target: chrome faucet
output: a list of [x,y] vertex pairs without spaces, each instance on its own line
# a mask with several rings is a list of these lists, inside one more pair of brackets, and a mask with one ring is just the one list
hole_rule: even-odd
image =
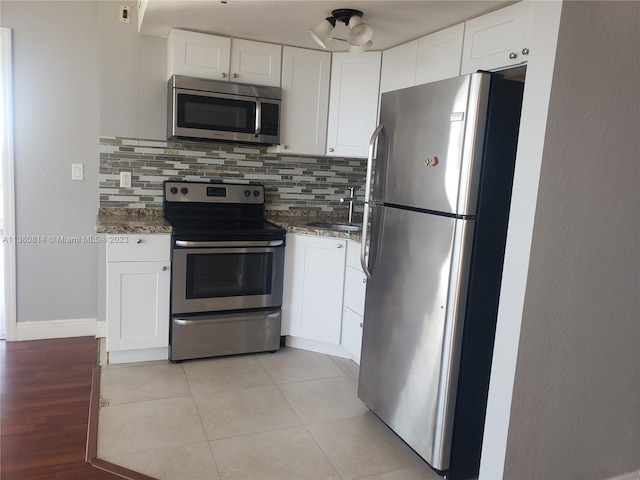
[[340,198],[340,203],[344,203],[345,201],[349,201],[348,223],[350,224],[352,223],[354,206],[355,201],[355,197],[354,190],[355,192],[355,187],[349,187],[349,197],[345,198]]

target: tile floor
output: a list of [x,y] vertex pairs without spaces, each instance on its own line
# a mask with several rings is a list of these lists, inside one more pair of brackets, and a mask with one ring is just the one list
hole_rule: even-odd
[[101,378],[102,407],[99,414],[98,457],[159,479],[182,480],[253,479],[257,480],[312,479],[441,480],[434,472],[357,398],[358,366],[348,360],[291,348],[282,348],[280,352],[192,361],[176,364],[157,362],[103,366]]

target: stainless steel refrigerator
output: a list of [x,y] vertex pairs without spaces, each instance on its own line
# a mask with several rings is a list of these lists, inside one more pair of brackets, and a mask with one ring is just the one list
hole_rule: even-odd
[[468,75],[382,94],[380,121],[370,143],[364,216],[361,260],[368,278],[365,306],[363,339],[358,395],[372,411],[434,468],[452,479],[477,477],[479,464],[512,185],[523,88],[523,83],[486,73]]

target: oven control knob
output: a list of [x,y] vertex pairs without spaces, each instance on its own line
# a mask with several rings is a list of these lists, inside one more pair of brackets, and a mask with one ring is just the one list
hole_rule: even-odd
[[184,196],[185,195],[188,193],[188,188],[184,187],[181,188],[181,192]]
[[254,197],[258,197],[260,194],[261,193],[257,190],[254,190],[253,193]]
[[244,195],[247,197],[249,197],[251,194],[250,190],[246,189],[248,190],[244,190]]
[[171,193],[175,195],[176,193],[177,195],[178,189],[176,187],[172,187],[170,190]]

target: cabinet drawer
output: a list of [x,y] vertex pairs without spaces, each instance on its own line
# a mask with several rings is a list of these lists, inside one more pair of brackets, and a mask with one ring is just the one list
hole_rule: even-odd
[[170,235],[166,234],[149,234],[131,235],[107,235],[107,262],[122,261],[170,261]]
[[344,305],[352,310],[362,316],[364,313],[364,307],[366,288],[366,277],[363,272],[347,265],[345,276],[345,284]]

